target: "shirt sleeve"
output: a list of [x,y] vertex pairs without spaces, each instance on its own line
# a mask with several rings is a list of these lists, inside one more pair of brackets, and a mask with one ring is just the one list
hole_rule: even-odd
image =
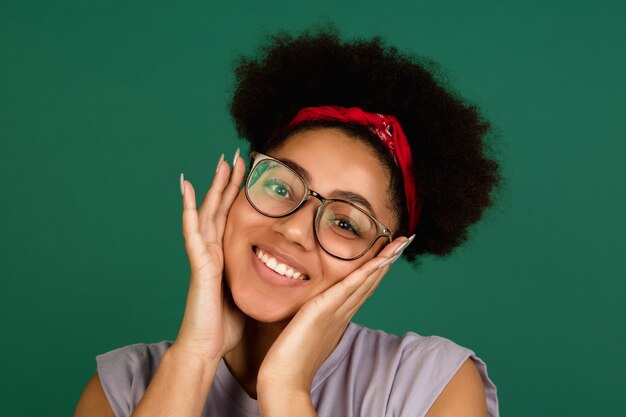
[[96,356],[97,368],[99,378],[107,399],[116,417],[126,417],[130,416],[142,397],[157,368],[163,354],[173,342],[167,341],[151,344],[136,344],[122,347],[100,355]]
[[458,345],[447,339],[438,336],[422,337],[415,337],[411,334],[406,334],[402,341],[403,347],[401,358],[397,368],[388,404],[388,415],[407,417],[418,415],[425,415],[464,362],[469,358],[473,360],[480,374],[482,380],[486,398],[489,417],[499,417],[497,394],[495,386],[488,376],[485,363],[471,350]]

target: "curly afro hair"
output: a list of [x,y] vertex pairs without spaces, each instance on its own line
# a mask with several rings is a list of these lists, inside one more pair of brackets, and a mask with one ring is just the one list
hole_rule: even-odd
[[467,239],[469,227],[480,220],[485,210],[493,204],[491,193],[501,182],[498,163],[486,155],[486,138],[491,126],[481,116],[475,106],[467,104],[458,96],[442,86],[427,68],[436,67],[432,63],[401,53],[395,47],[387,46],[379,37],[343,42],[334,27],[301,33],[296,37],[286,33],[271,36],[257,57],[240,57],[235,67],[236,83],[230,108],[238,133],[250,143],[252,149],[263,152],[276,148],[298,130],[319,127],[339,127],[349,135],[362,139],[371,145],[391,172],[390,197],[399,225],[394,236],[406,233],[407,219],[401,174],[380,142],[367,128],[331,121],[310,122],[288,129],[287,125],[300,109],[311,106],[332,105],[361,108],[366,111],[394,115],[400,122],[408,138],[412,151],[416,186],[423,201],[423,207],[414,242],[404,252],[406,258],[415,264],[422,254],[445,256]]

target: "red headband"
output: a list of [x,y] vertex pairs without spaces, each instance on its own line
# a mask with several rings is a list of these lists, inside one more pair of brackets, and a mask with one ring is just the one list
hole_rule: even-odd
[[308,107],[301,110],[290,122],[289,127],[304,121],[330,119],[345,122],[354,122],[369,127],[380,139],[390,152],[396,164],[402,171],[409,221],[408,231],[412,235],[416,229],[422,209],[422,201],[417,195],[414,179],[412,155],[408,141],[398,121],[394,116],[384,115],[376,113],[368,113],[357,107],[347,108],[336,106],[322,106],[318,107]]

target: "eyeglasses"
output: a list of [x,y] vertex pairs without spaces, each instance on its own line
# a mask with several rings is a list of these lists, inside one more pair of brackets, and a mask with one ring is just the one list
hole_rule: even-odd
[[258,212],[268,217],[277,218],[288,216],[300,208],[311,196],[320,200],[321,204],[317,209],[314,221],[314,230],[316,239],[322,249],[332,256],[344,260],[353,260],[362,257],[380,237],[385,237],[391,243],[392,234],[383,224],[362,208],[351,202],[339,199],[327,199],[309,188],[306,182],[298,172],[279,160],[263,154],[252,152],[253,163],[246,181],[245,194],[248,201]]

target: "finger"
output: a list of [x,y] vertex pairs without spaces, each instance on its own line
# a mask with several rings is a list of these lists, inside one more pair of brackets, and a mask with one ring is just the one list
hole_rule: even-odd
[[215,174],[211,182],[209,189],[205,195],[199,210],[200,215],[201,218],[205,217],[205,213],[211,208],[211,203],[215,202],[217,196],[219,196],[228,182],[230,170],[228,164],[224,159],[224,154],[221,154],[217,164]]
[[200,232],[204,235],[208,242],[218,242],[214,219],[221,202],[223,193],[229,181],[230,175],[230,169],[227,162],[221,161],[218,165],[217,171],[214,177],[210,188],[205,196],[201,206],[198,211],[199,219]]
[[357,302],[359,295],[355,296],[358,291],[373,274],[377,274],[382,271],[376,267],[380,261],[376,262],[377,257],[365,264],[361,267],[350,274],[343,280],[337,283],[328,289],[319,296],[318,302],[330,309],[336,310],[340,313],[349,309]]
[[183,196],[182,230],[187,254],[192,268],[201,264],[204,256],[204,242],[199,230],[198,214],[196,210],[195,189],[189,181],[183,180],[182,187],[184,191]]
[[355,292],[338,313],[343,314],[346,319],[349,320],[353,317],[369,297],[371,297],[390,268],[390,266],[388,266],[383,269],[379,269],[371,275],[361,289]]
[[367,290],[373,291],[372,284],[377,281],[388,268],[379,268],[378,266],[384,261],[392,257],[394,252],[408,239],[401,237],[386,247],[380,254],[366,263],[342,280],[311,300],[316,307],[311,308],[321,308],[335,311],[340,315],[345,316],[349,312],[356,311],[366,298]]
[[388,260],[393,259],[397,250],[402,248],[409,239],[402,237],[396,239],[390,244],[385,247],[378,255],[366,263],[349,275],[342,282],[349,290],[346,295],[350,295],[360,288],[361,288],[364,283],[372,274],[378,270],[380,265]]
[[411,238],[399,240],[394,241],[394,245],[390,245],[380,254],[386,258],[371,263],[376,264],[376,269],[373,273],[369,274],[355,292],[358,297],[362,295],[358,293],[363,293],[367,299],[375,290],[385,274],[388,272],[391,267],[401,256],[403,252],[413,240],[413,235]]
[[[342,313],[351,317],[360,307],[374,292],[394,261],[398,259],[402,252],[410,243],[410,239],[403,238],[394,240],[393,245],[388,245],[378,256],[374,258],[344,279],[340,284],[346,284],[344,291],[345,300],[338,308],[338,313]],[[393,261],[381,268],[380,265],[389,261]]]
[[220,243],[224,233],[226,221],[231,207],[239,193],[245,172],[245,165],[243,159],[238,156],[235,159],[235,163],[232,169],[230,180],[223,193],[220,205],[215,216],[215,223],[216,237]]
[[352,318],[352,317],[375,290],[377,285],[381,280],[384,275],[384,271],[380,269],[376,269],[370,274],[366,278],[362,285],[359,286],[337,309],[337,314],[348,320]]
[[181,183],[183,210],[183,234],[189,234],[196,231],[198,228],[198,221],[196,208],[195,193],[194,188],[190,182],[181,178]]

